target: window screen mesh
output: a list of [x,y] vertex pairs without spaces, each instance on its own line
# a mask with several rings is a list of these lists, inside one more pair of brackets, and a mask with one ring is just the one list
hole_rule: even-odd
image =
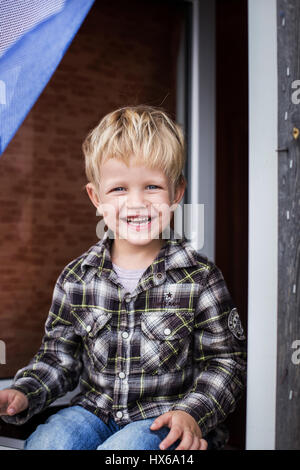
[[50,79],[94,2],[94,0],[0,0],[0,155],[1,155]]

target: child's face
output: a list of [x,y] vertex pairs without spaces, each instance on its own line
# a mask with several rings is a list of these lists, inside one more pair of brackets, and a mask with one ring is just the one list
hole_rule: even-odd
[[125,239],[132,244],[145,245],[154,239],[158,239],[160,234],[169,224],[173,212],[183,196],[185,187],[184,182],[175,191],[162,170],[158,169],[150,169],[131,157],[129,168],[122,161],[115,159],[109,159],[101,165],[100,171],[99,194],[90,182],[86,187],[90,198],[104,218],[106,224],[114,233],[115,239]]

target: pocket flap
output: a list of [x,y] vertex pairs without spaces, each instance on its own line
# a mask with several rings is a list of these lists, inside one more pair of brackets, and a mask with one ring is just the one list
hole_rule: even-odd
[[97,335],[98,331],[104,328],[111,329],[111,327],[108,322],[109,322],[112,316],[112,312],[106,312],[102,310],[95,307],[88,307],[84,308],[82,307],[72,309],[71,313],[73,317],[74,323],[74,329],[80,336],[84,336],[88,335],[91,337]]
[[143,313],[141,317],[141,327],[144,334],[151,339],[155,340],[155,339],[163,341],[179,339],[187,336],[193,331],[194,315],[190,312],[169,313],[155,312],[150,312],[146,313]]

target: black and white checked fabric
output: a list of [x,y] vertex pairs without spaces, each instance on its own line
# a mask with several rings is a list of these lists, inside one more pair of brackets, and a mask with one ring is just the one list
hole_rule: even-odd
[[72,405],[79,404],[97,415],[107,423],[110,415],[121,425],[137,420],[157,416],[171,410],[184,410],[195,418],[204,436],[226,418],[233,410],[245,386],[246,376],[246,342],[243,335],[236,335],[229,321],[230,314],[235,307],[229,293],[221,272],[214,263],[196,252],[185,239],[175,239],[173,231],[153,262],[143,273],[136,288],[131,294],[126,292],[113,269],[110,254],[112,241],[106,232],[104,238],[64,268],[55,285],[50,311],[45,324],[45,334],[40,348],[30,364],[17,372],[13,387],[25,393],[30,402],[29,409],[13,417],[2,417],[6,421],[20,425],[80,383],[81,391],[72,401]]

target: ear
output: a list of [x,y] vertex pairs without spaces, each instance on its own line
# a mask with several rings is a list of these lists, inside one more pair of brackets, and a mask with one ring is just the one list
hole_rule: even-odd
[[184,194],[186,187],[186,181],[183,175],[182,175],[175,189],[173,202],[172,206],[176,205],[177,206],[180,202],[184,195]]
[[95,187],[92,183],[89,183],[85,186],[89,197],[93,204],[97,209],[98,211],[98,215],[101,215],[101,211],[100,209],[101,203],[98,192]]

